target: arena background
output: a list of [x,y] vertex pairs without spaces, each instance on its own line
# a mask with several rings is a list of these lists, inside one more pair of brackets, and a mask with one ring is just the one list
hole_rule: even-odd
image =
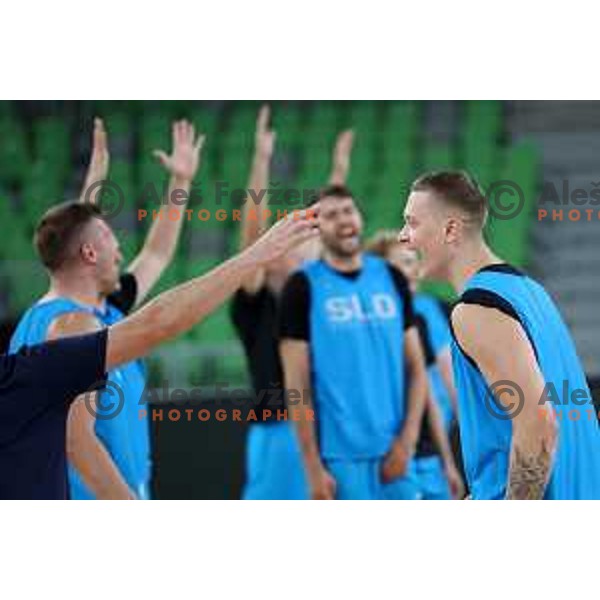
[[[490,218],[487,234],[492,247],[505,259],[539,278],[557,300],[570,327],[595,393],[600,386],[600,314],[597,308],[600,274],[598,214],[593,192],[600,183],[600,102],[501,102],[497,101],[325,102],[271,102],[277,141],[271,176],[272,189],[316,189],[327,180],[335,137],[343,128],[354,127],[356,136],[349,181],[366,215],[367,235],[380,228],[398,227],[409,182],[421,171],[446,167],[465,168],[478,177],[484,188],[496,187],[504,196],[500,206],[512,206],[521,192],[525,204],[512,218]],[[122,190],[125,204],[111,220],[127,260],[140,248],[149,222],[138,221],[137,208],[157,208],[150,195],[143,193],[149,183],[161,190],[166,175],[151,153],[156,148],[170,149],[170,122],[177,118],[189,118],[207,137],[197,183],[202,192],[202,203],[191,208],[217,209],[216,181],[227,181],[230,190],[247,187],[258,102],[142,101],[5,101],[0,103],[0,220],[4,226],[0,267],[0,299],[1,341],[3,351],[20,312],[45,291],[48,280],[35,257],[31,242],[33,228],[41,213],[55,202],[79,196],[89,156],[93,116],[103,117],[108,131],[111,160],[110,178]],[[245,424],[231,421],[170,422],[166,417],[153,423],[155,465],[154,490],[158,498],[238,498],[243,480]],[[202,390],[202,405],[210,409],[233,407],[232,401],[215,391],[215,383],[227,384],[227,390],[249,387],[245,362],[225,307],[188,334],[147,358],[151,385]],[[201,274],[236,250],[239,222],[211,220],[186,222],[176,258],[154,293],[192,276]],[[429,289],[450,303],[453,296],[446,286],[433,283]],[[539,209],[548,210],[542,219]]]

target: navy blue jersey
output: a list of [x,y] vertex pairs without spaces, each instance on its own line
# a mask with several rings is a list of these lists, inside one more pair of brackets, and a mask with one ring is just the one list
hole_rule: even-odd
[[[595,414],[588,414],[593,408],[590,391],[571,336],[554,303],[542,286],[509,265],[502,264],[489,266],[481,270],[468,281],[459,303],[470,303],[496,308],[519,322],[528,337],[547,385],[552,385],[560,393],[566,382],[570,390],[587,392],[588,406],[575,405],[567,398],[560,398],[561,405],[552,403],[556,413],[561,410],[566,414],[558,420],[558,447],[549,483],[545,495],[545,499],[600,499],[600,430]],[[465,469],[473,499],[499,499],[505,497],[507,484],[512,434],[512,423],[506,411],[494,401],[488,385],[477,364],[453,341],[453,362],[459,405],[459,421]],[[578,419],[567,418],[567,412],[573,409],[580,411]],[[510,352],[510,348],[499,348],[498,352]]]
[[19,353],[0,357],[0,499],[65,499],[67,495],[66,442],[66,423],[70,402],[93,386],[100,386],[105,377],[106,330],[98,333],[70,338],[31,347],[24,347]]

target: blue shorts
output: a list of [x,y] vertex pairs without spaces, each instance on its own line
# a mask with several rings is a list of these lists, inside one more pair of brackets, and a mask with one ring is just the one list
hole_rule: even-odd
[[336,499],[343,500],[413,500],[418,499],[418,481],[413,460],[409,465],[408,472],[402,477],[389,483],[384,483],[381,479],[381,469],[383,458],[361,460],[331,460],[325,461],[325,466],[336,482],[337,486]]
[[301,452],[293,423],[283,422],[253,424],[248,433],[246,453],[246,482],[242,495],[243,500],[295,500],[310,499],[309,491],[304,469]]
[[451,491],[446,477],[440,456],[430,456],[415,459],[417,477],[419,488],[419,498],[426,500],[448,500],[452,499]]

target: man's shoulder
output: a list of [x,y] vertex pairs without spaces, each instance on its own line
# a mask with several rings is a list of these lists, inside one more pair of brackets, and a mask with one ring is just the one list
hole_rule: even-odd
[[89,311],[80,310],[76,310],[59,314],[49,325],[47,333],[47,339],[50,340],[68,336],[95,332],[101,328],[102,324],[96,315]]

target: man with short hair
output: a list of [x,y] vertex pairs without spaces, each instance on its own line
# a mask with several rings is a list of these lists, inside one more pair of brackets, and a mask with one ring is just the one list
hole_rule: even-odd
[[[170,157],[160,150],[155,153],[170,174],[168,210],[179,212],[179,219],[157,218],[150,228],[143,249],[120,276],[121,255],[118,243],[109,224],[101,218],[95,203],[102,181],[107,178],[109,157],[105,130],[101,120],[96,119],[91,163],[82,197],[86,203],[68,202],[52,208],[41,218],[35,233],[36,250],[50,277],[50,290],[24,314],[11,341],[11,353],[22,347],[66,336],[88,333],[116,323],[145,298],[173,258],[182,226],[184,206],[172,201],[175,191],[182,190],[188,194],[198,168],[203,136],[196,136],[194,127],[184,120],[173,124],[173,152]],[[151,474],[149,422],[139,417],[137,406],[145,388],[145,369],[139,360],[111,371],[110,378],[122,390],[126,400],[123,410],[109,418],[95,418],[102,413],[80,401],[73,403],[69,419],[67,437],[68,446],[70,491],[72,499],[145,499],[150,497],[149,483]],[[101,398],[94,406],[102,406]]]
[[[307,499],[309,495],[301,454],[294,427],[289,421],[279,418],[286,406],[283,391],[283,374],[278,351],[277,314],[282,289],[289,275],[305,261],[319,257],[319,239],[314,239],[295,248],[286,255],[266,268],[257,270],[248,278],[234,295],[231,307],[231,317],[245,351],[253,389],[257,399],[257,422],[249,425],[246,444],[246,478],[242,495],[243,499]],[[266,190],[275,142],[275,132],[269,127],[270,111],[268,106],[263,106],[258,115],[255,140],[255,149],[249,183],[250,195],[244,204],[240,241],[242,251],[256,240],[268,225],[264,217],[267,203]],[[331,183],[344,183],[348,174],[353,138],[353,131],[345,131],[339,135],[333,153],[333,165],[330,179]],[[257,205],[250,197],[261,198]]]
[[141,357],[160,344],[188,330],[221,305],[256,268],[263,268],[296,246],[316,237],[318,222],[316,218],[318,206],[298,218],[282,220],[248,248],[206,274],[165,292],[131,315],[115,324],[98,332],[20,348],[19,353],[0,357],[0,499],[67,499],[66,425],[69,408],[75,399],[91,388],[96,390],[106,378],[105,373]]
[[417,486],[412,459],[415,450],[426,400],[427,382],[423,355],[415,325],[411,294],[405,277],[385,261],[361,251],[362,218],[351,192],[343,186],[333,185],[322,190],[319,203],[322,258],[304,265],[286,282],[281,303],[280,346],[287,390],[303,390],[299,404],[298,432],[312,497],[316,499],[417,499]]
[[571,336],[554,303],[542,286],[495,255],[485,243],[483,231],[487,216],[487,202],[479,187],[466,173],[445,171],[425,174],[413,183],[404,214],[405,224],[400,235],[402,241],[419,253],[423,276],[450,282],[461,295],[452,312],[453,346],[453,363],[459,407],[458,414],[466,476],[473,499],[600,499],[600,432],[596,418],[562,419],[558,422],[545,386],[550,384],[561,390],[564,382],[568,382],[569,388],[587,391],[591,409],[591,395]]

